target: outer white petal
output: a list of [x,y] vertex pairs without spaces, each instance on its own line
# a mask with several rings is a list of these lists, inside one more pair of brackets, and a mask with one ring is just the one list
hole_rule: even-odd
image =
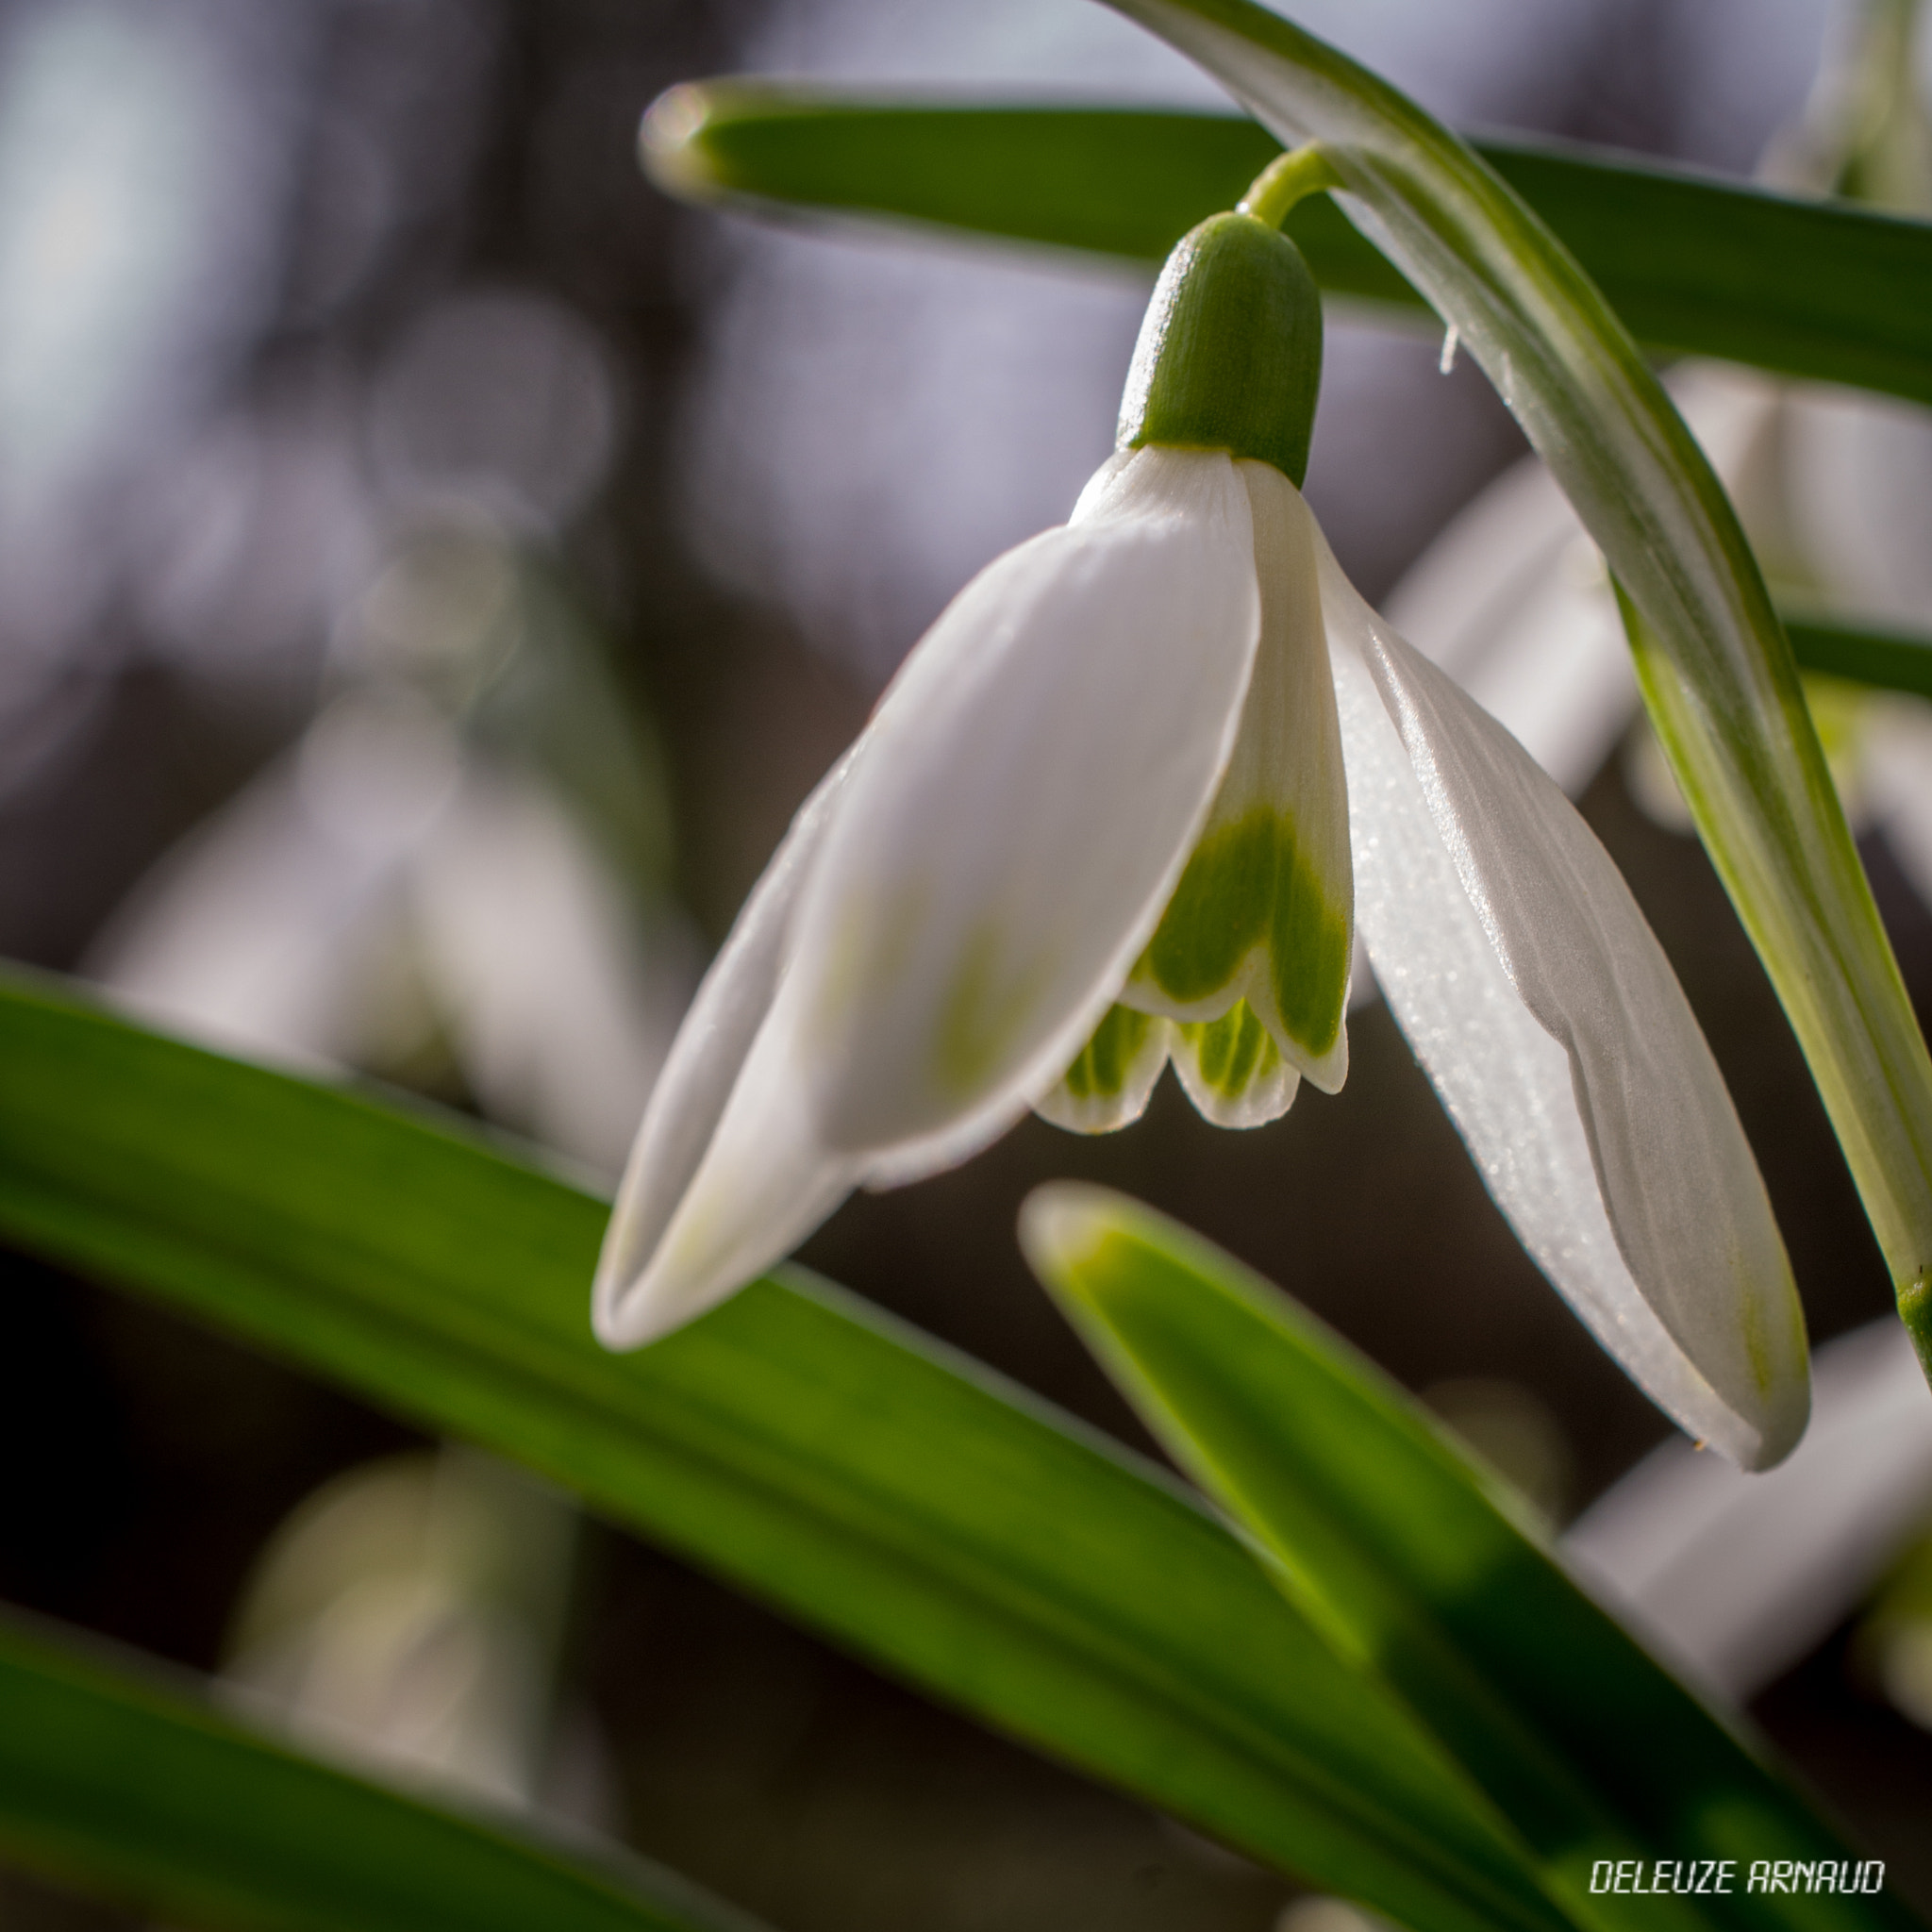
[[[777,991],[788,934],[800,890],[858,747],[855,744],[802,807],[701,984],[650,1096],[607,1231],[593,1287],[591,1324],[607,1348],[633,1348],[668,1330],[737,1285],[685,1278],[661,1253],[663,1238],[712,1146]],[[775,1174],[812,1165],[804,1145],[777,1152],[775,1135],[790,1121],[793,1141],[809,1141],[801,1124],[788,1117],[774,1120],[774,1155],[752,1150],[746,1192],[768,1167]],[[764,1239],[762,1255],[745,1271],[746,1279],[787,1249],[790,1239]],[[797,1188],[816,1201],[827,1186],[801,1176]],[[822,1214],[853,1184],[849,1174],[837,1187]],[[724,1170],[714,1160],[711,1186],[724,1188]],[[774,1223],[795,1218],[771,1206]]]
[[680,1194],[648,1260],[597,1332],[611,1346],[636,1346],[692,1319],[773,1264],[807,1237],[865,1175],[859,1161],[824,1145],[810,1116],[808,1083],[797,1058],[796,981],[788,976],[754,1041],[694,1174]]
[[1797,1439],[1807,1412],[1803,1322],[1786,1258],[1756,1166],[1714,1063],[1664,957],[1614,866],[1566,799],[1511,738],[1362,604],[1324,549],[1323,584],[1348,763],[1360,923],[1386,995],[1496,1198],[1533,1257],[1646,1392],[1687,1429],[1749,1468],[1774,1463]]
[[1146,449],[1113,466],[1081,502],[1078,521],[1009,552],[970,584],[928,634],[876,713],[799,909],[791,971],[799,982],[797,1064],[806,1069],[824,1141],[863,1159],[870,1179],[889,1185],[955,1162],[1004,1130],[1068,1067],[1105,1012],[1172,891],[1228,758],[1256,651],[1260,613],[1247,495],[1231,458],[1216,453]]
[[1728,1697],[1744,1701],[1809,1651],[1861,1598],[1932,1502],[1932,1406],[1925,1402],[1924,1377],[1904,1327],[1889,1316],[1824,1345],[1815,1358],[1813,1419],[1803,1441],[1786,1463],[1769,1476],[1750,1477],[1674,1439],[1661,1445],[1586,1512],[1564,1537],[1565,1550],[1586,1583],[1696,1681]]

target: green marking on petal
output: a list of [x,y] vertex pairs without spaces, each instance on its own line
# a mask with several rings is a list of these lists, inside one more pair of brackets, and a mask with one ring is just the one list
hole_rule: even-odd
[[1031,1014],[1042,974],[1039,968],[1016,974],[1000,971],[1002,947],[999,930],[991,924],[979,927],[965,945],[939,1012],[930,1068],[940,1089],[964,1102],[975,1099],[994,1083]]
[[1309,866],[1296,863],[1278,891],[1272,958],[1276,1007],[1287,1031],[1314,1056],[1324,1054],[1333,1046],[1345,1014],[1351,949],[1348,917],[1329,904]]
[[1116,1097],[1122,1092],[1153,1022],[1149,1015],[1117,1005],[1110,1008],[1086,1046],[1066,1072],[1063,1082],[1076,1100]]
[[1252,1008],[1242,1000],[1217,1021],[1174,1024],[1175,1038],[1173,1052],[1176,1071],[1196,1108],[1215,1124],[1250,1128],[1284,1114],[1296,1091],[1299,1075],[1285,1061],[1269,1030]]
[[1257,946],[1266,949],[1268,985],[1285,1030],[1316,1059],[1333,1047],[1345,1014],[1350,947],[1348,911],[1333,904],[1324,882],[1301,848],[1291,814],[1259,806],[1210,833],[1195,850],[1132,980],[1142,991],[1156,991],[1180,1006],[1194,1006],[1231,987]]
[[1281,1065],[1281,1056],[1264,1026],[1245,1002],[1239,1003],[1218,1022],[1181,1023],[1178,1029],[1192,1050],[1195,1066],[1204,1083],[1229,1100],[1238,1100],[1258,1082],[1274,1076]]
[[1117,1005],[1110,1008],[1059,1082],[1036,1103],[1036,1111],[1051,1123],[1069,1131],[1091,1134],[1117,1131],[1141,1117],[1166,1060],[1172,1034],[1170,1022]]

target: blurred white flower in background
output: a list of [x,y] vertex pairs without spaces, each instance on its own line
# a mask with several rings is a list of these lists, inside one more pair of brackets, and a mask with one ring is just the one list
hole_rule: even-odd
[[[345,688],[292,749],[153,871],[97,942],[89,970],[149,1016],[231,1051],[362,1067],[459,1099],[607,1175],[616,1173],[691,984],[694,942],[683,919],[651,882],[652,766],[541,575],[495,528],[475,522],[419,528],[369,590],[339,641]],[[634,834],[625,852],[591,836],[545,753],[545,730],[580,784],[630,802]]]
[[1778,1470],[1751,1477],[1680,1441],[1668,1441],[1596,1502],[1564,1535],[1563,1549],[1583,1581],[1691,1682],[1721,1700],[1742,1704],[1814,1648],[1862,1600],[1910,1532],[1925,1528],[1932,1503],[1932,1406],[1925,1402],[1924,1376],[1902,1324],[1890,1316],[1824,1344],[1813,1357],[1812,1422],[1797,1449]]
[[569,1504],[522,1471],[470,1450],[408,1452],[347,1471],[310,1495],[281,1524],[257,1560],[234,1615],[221,1687],[249,1715],[289,1730],[305,1746],[375,1774],[518,1807],[538,1806],[591,1826],[610,1827],[614,1796],[590,1714],[558,1707],[554,1686],[575,1564],[577,1519]]
[[547,556],[602,489],[624,437],[629,399],[597,331],[558,298],[510,287],[457,287],[410,316],[366,379],[319,367],[205,432],[146,521],[149,551],[139,601],[161,638],[236,685],[286,674],[326,637],[325,708],[295,745],[152,871],[95,941],[85,968],[154,1018],[236,1052],[365,1068],[475,1108],[606,1175],[614,1174],[691,983],[694,940],[661,887],[669,848],[655,759]]

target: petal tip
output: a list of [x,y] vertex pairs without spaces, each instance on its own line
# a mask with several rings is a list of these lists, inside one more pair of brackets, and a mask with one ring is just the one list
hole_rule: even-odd
[[1811,1401],[1809,1374],[1801,1361],[1798,1372],[1772,1393],[1749,1454],[1736,1457],[1740,1468],[1752,1473],[1767,1472],[1784,1461],[1797,1446],[1806,1432],[1810,1418]]

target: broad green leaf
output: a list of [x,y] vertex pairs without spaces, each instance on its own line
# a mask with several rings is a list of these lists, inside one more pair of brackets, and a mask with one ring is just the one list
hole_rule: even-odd
[[512,1827],[446,1810],[315,1762],[247,1730],[165,1680],[17,1616],[0,1614],[0,1854],[34,1871],[198,1926],[239,1926],[256,1932],[756,1932],[751,1921],[639,1860],[567,1850]]
[[[1857,1857],[1566,1577],[1482,1478],[1392,1383],[1296,1304],[1165,1217],[1101,1189],[1062,1183],[1037,1191],[1023,1214],[1023,1239],[1032,1263],[1169,1451],[1276,1560],[1279,1586],[1346,1657],[1385,1678],[1509,1816],[1574,1913],[1606,1925],[1690,1925],[1724,1918],[1740,1924],[1850,1928],[1912,1924],[1911,1915],[1880,1897],[1749,1893],[1743,1881],[1753,1859],[1834,1860]],[[1598,1859],[1740,1859],[1738,1890],[1728,1899],[1592,1893],[1590,1879]]]
[[1387,83],[1253,0],[1109,0],[1199,62],[1284,142],[1319,142],[1345,208],[1458,333],[1574,503],[1619,583],[1645,703],[1705,843],[1775,988],[1815,1077],[1892,1276],[1902,1313],[1932,1372],[1932,1067],[1825,765],[1789,645],[1738,519],[1709,464],[1614,311],[1543,222],[1477,155]]
[[30,1246],[170,1301],[420,1422],[527,1463],[636,1528],[961,1706],[1320,1887],[1362,1900],[1421,1932],[1554,1932],[1561,1925],[1481,1802],[1378,1687],[1348,1671],[1272,1591],[1245,1550],[1160,1472],[849,1296],[797,1274],[760,1282],[667,1341],[630,1357],[606,1354],[590,1338],[588,1291],[607,1207],[464,1136],[341,1091],[250,1068],[142,1032],[30,980],[0,981],[0,1229]]
[[[802,85],[730,79],[684,85],[663,98],[645,124],[644,154],[656,178],[675,192],[697,198],[724,196],[835,213],[893,218],[1157,264],[1191,225],[1231,205],[1281,148],[1256,122],[1221,115],[1151,109],[858,100]],[[1721,357],[1773,371],[1932,401],[1932,225],[1844,204],[1802,200],[1617,155],[1523,141],[1487,141],[1475,150],[1551,226],[1641,340],[1658,348]],[[1338,295],[1428,312],[1424,299],[1324,195],[1299,204],[1287,224],[1324,288]]]

